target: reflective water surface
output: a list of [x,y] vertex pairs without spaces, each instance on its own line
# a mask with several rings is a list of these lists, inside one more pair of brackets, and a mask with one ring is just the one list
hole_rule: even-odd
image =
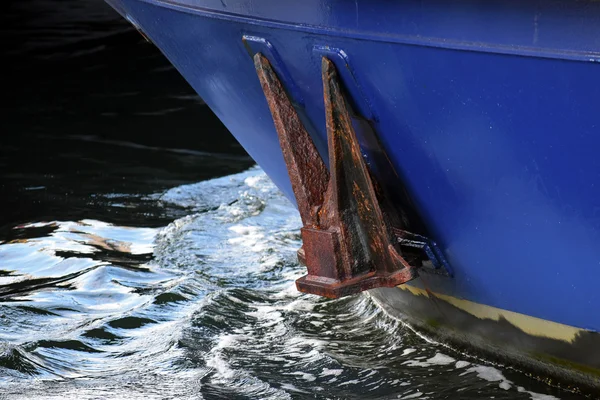
[[12,394],[33,397],[55,396],[147,398],[417,398],[428,399],[457,398],[497,398],[550,399],[567,396],[519,374],[452,351],[417,334],[386,314],[366,295],[332,301],[297,293],[293,281],[304,273],[294,255],[300,244],[299,231],[300,221],[297,212],[258,168],[245,172],[148,195],[144,201],[153,201],[165,209],[185,209],[187,214],[160,228],[122,226],[96,220],[34,222],[13,227],[15,239],[0,245],[1,274],[0,287],[2,342],[0,361],[2,389]]
[[160,54],[99,0],[58,2],[39,0],[31,2],[10,2],[3,17],[3,43],[11,73],[3,76],[22,83],[7,96],[12,100],[5,110],[0,165],[0,398],[153,399],[185,398],[262,399],[324,398],[411,399],[570,399],[578,396],[546,385],[508,368],[490,364],[427,339],[383,312],[367,294],[333,301],[297,293],[293,282],[305,271],[296,261],[300,222],[296,211],[250,159]]

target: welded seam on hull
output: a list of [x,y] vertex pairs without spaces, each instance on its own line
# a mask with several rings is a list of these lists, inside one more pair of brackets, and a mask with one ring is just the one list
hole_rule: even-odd
[[503,319],[524,332],[530,335],[549,338],[564,341],[569,343],[573,343],[579,334],[587,331],[583,329],[511,311],[501,309],[491,306],[481,304],[447,295],[442,294],[429,291],[410,285],[405,284],[397,286],[400,289],[407,291],[417,296],[423,296],[431,298],[431,295],[452,305],[480,319],[487,319],[497,321]]
[[156,6],[166,8],[185,13],[191,13],[210,18],[230,21],[270,28],[300,31],[313,34],[340,37],[359,40],[366,40],[384,43],[392,43],[457,50],[530,57],[568,60],[590,62],[600,62],[600,52],[588,51],[571,51],[562,49],[536,48],[528,46],[508,45],[494,45],[482,42],[452,40],[441,38],[406,35],[380,35],[369,33],[350,32],[306,24],[298,24],[255,17],[247,17],[239,14],[215,11],[207,8],[190,6],[167,0],[135,0]]

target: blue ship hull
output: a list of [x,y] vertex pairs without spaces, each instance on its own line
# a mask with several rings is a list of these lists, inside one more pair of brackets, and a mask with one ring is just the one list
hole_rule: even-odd
[[[553,2],[481,0],[364,1],[320,0],[298,2],[277,0],[108,0],[158,46],[262,168],[293,202],[294,198],[275,128],[250,55],[259,51],[269,59],[307,123],[312,127],[313,140],[322,156],[327,156],[320,59],[327,54],[336,64],[356,111],[369,120],[398,177],[393,180],[381,170],[373,173],[389,187],[402,182],[424,224],[450,264],[454,276],[426,275],[402,288],[372,290],[372,294],[392,312],[406,316],[411,322],[457,343],[470,343],[520,362],[532,362],[555,376],[573,372],[576,381],[585,386],[600,387],[600,185],[600,2],[559,0]],[[363,147],[367,160],[383,156]],[[494,321],[496,328],[479,328]]]

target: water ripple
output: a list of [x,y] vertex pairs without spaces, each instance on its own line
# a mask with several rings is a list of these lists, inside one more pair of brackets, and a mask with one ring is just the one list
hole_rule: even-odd
[[293,282],[305,272],[296,260],[301,222],[297,212],[258,168],[244,173],[176,188],[152,197],[158,203],[187,210],[188,215],[162,228],[131,228],[93,220],[40,222],[17,226],[0,248],[0,388],[15,398],[75,397],[80,398],[243,398],[270,399],[319,398],[411,398],[428,399],[459,398],[552,399],[556,391],[515,372],[487,364],[422,338],[397,320],[385,314],[367,294],[333,301],[298,293]]

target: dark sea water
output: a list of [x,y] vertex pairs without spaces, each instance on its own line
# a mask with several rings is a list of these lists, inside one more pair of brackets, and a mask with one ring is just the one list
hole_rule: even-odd
[[418,399],[567,399],[579,397],[529,378],[526,374],[454,351],[417,333],[385,313],[367,294],[333,301],[297,293],[293,282],[305,272],[296,260],[300,222],[297,212],[158,52],[99,0],[37,1],[9,1],[0,26],[3,52],[5,103],[3,107],[0,170],[0,398],[23,399]]

